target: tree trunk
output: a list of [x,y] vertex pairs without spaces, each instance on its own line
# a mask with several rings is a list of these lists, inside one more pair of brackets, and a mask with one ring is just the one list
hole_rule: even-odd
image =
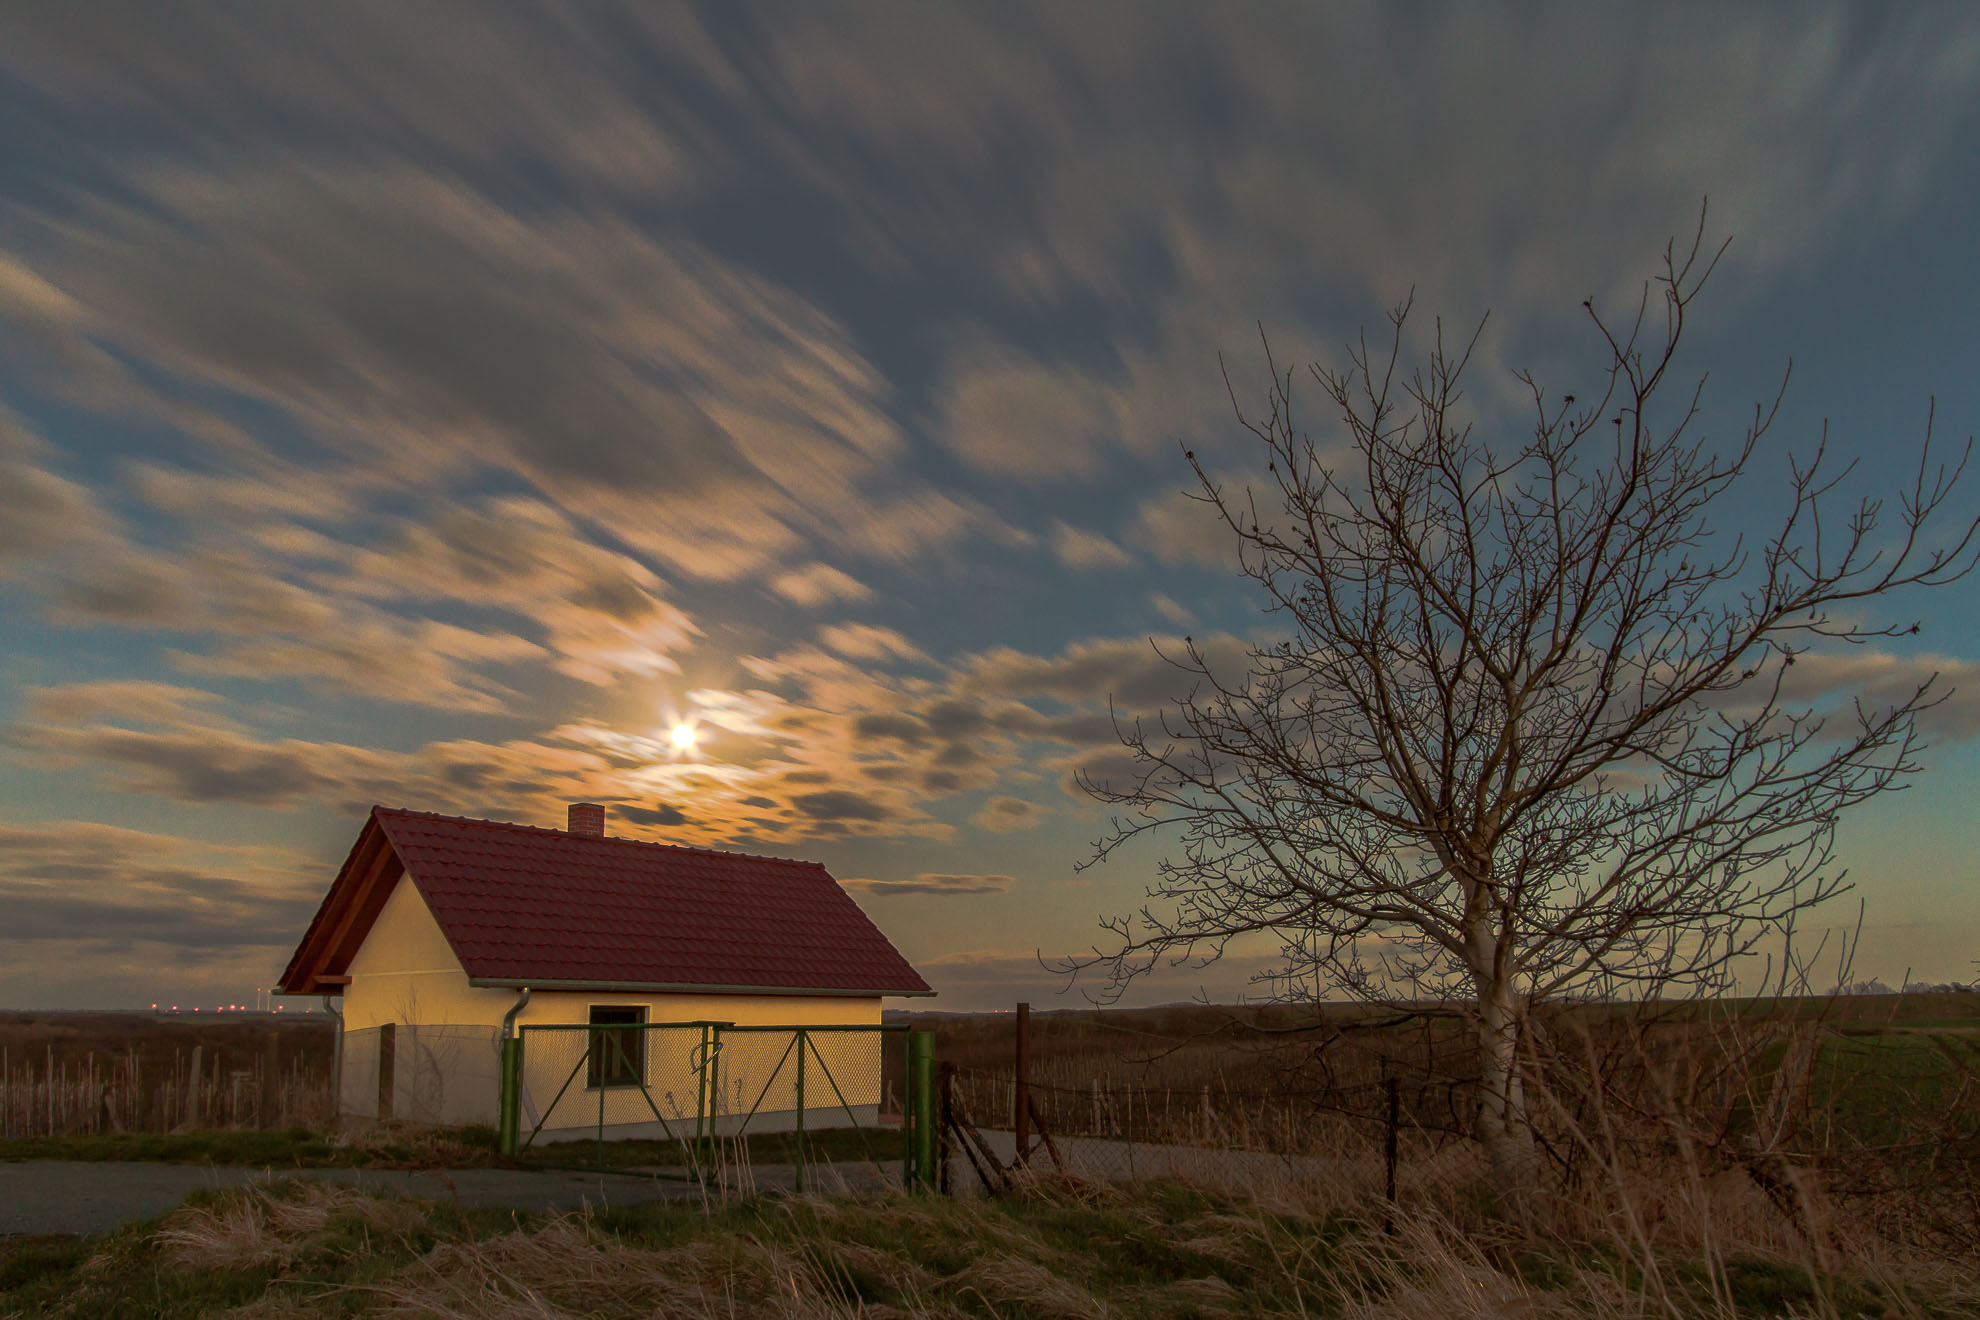
[[1523,1219],[1533,1194],[1538,1190],[1540,1171],[1539,1151],[1530,1122],[1517,1056],[1522,1023],[1518,998],[1509,980],[1479,978],[1480,1105],[1475,1134],[1488,1154],[1494,1184],[1506,1212]]

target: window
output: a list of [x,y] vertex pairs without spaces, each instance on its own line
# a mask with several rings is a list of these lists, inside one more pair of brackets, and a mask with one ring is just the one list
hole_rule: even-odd
[[587,1064],[587,1085],[590,1089],[641,1086],[644,1076],[644,1031],[647,1010],[643,1007],[594,1005],[589,1010],[590,1042]]

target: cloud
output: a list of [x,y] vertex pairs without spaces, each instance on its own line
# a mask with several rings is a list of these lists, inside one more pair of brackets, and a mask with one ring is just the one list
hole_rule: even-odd
[[[1008,697],[1038,696],[1082,704],[1111,699],[1119,705],[1136,710],[1156,707],[1187,693],[1190,677],[1168,658],[1184,655],[1185,638],[1165,637],[1096,639],[1071,644],[1055,656],[1032,655],[1009,648],[994,648],[970,658],[964,665],[968,687]],[[1197,641],[1216,671],[1238,677],[1244,673],[1245,645],[1227,633]]]
[[867,894],[966,895],[997,894],[1006,892],[1018,882],[1011,876],[999,874],[953,874],[924,872],[910,879],[878,879],[858,878],[841,881],[846,888]]
[[168,173],[147,177],[144,209],[106,208],[94,226],[66,231],[48,278],[126,352],[187,380],[273,405],[365,466],[420,489],[487,465],[512,471],[561,504],[601,521],[627,542],[700,576],[731,577],[796,544],[797,527],[842,527],[863,507],[860,482],[881,475],[901,442],[882,406],[888,387],[835,322],[790,292],[724,263],[686,238],[650,236],[609,218],[513,211],[456,181],[401,167],[359,171],[295,164],[223,179]]
[[644,826],[661,827],[673,827],[687,824],[690,820],[680,808],[662,803],[650,809],[627,804],[616,805],[610,808],[613,818],[622,818]]
[[1152,608],[1168,622],[1176,626],[1186,626],[1194,620],[1189,610],[1171,597],[1161,592],[1150,593],[1149,602]]
[[540,626],[557,672],[601,686],[621,676],[680,672],[675,656],[702,632],[684,611],[664,598],[661,578],[639,560],[584,538],[566,515],[539,500],[514,497],[491,501],[482,509],[450,509],[431,521],[403,521],[384,547],[350,551],[339,588],[371,597],[463,602],[505,610]]
[[1032,828],[1047,814],[1046,809],[1030,801],[1006,795],[996,795],[971,817],[971,823],[982,829],[1000,833]]
[[895,630],[868,624],[828,625],[819,632],[821,642],[834,652],[853,660],[872,661],[894,659],[924,663],[929,662],[926,654]]
[[[1175,491],[1145,501],[1136,512],[1130,539],[1168,564],[1198,564],[1237,573],[1239,540],[1213,508],[1190,493]],[[1245,489],[1276,492],[1276,486],[1260,485],[1256,478],[1218,478],[1218,485],[1239,499]]]
[[771,581],[771,588],[780,596],[803,608],[815,608],[837,601],[855,602],[870,599],[872,590],[836,567],[820,562],[815,562],[777,575]]
[[109,521],[87,489],[34,462],[45,448],[0,413],[0,576],[9,573],[9,561],[39,554],[102,532]]
[[34,941],[73,939],[83,932],[98,948],[127,949],[140,942],[203,950],[255,948],[300,935],[329,877],[313,874],[307,860],[280,849],[256,846],[217,846],[188,839],[83,821],[57,820],[27,825],[0,825],[0,902],[10,915],[0,939],[13,947],[8,961],[38,961]]
[[[1831,723],[1841,723],[1853,718],[1841,705],[1858,699],[1869,709],[1886,708],[1907,702],[1928,680],[1937,703],[1918,715],[1918,727],[1925,739],[1964,739],[1980,734],[1980,663],[1937,654],[1900,655],[1863,646],[1837,651],[1801,653],[1786,671],[1781,684],[1781,699],[1786,706],[1828,710]],[[1726,705],[1738,704],[1737,694],[1730,694]],[[1770,664],[1765,673],[1770,679],[1774,669]]]
[[69,728],[47,723],[23,722],[4,731],[5,742],[19,750],[35,752],[45,765],[98,763],[115,768],[111,783],[118,791],[159,796],[186,803],[286,807],[360,783],[386,782],[402,777],[406,766],[398,756],[354,746],[290,739],[264,741],[229,730],[191,726],[167,729],[128,729],[105,725]]
[[[516,158],[570,179],[628,187],[681,187],[690,179],[695,150],[666,129],[693,88],[719,87],[733,77],[695,19],[687,13],[631,15],[609,33],[552,14],[482,14],[472,6],[442,6],[430,15],[439,28],[382,11],[341,20],[304,10],[165,16],[140,3],[117,6],[99,23],[80,24],[56,15],[8,15],[0,60],[11,76],[64,104],[87,104],[103,117],[172,123],[180,136],[211,150],[244,154],[284,141],[299,127],[343,153],[436,156],[485,164]],[[278,105],[285,111],[279,119],[254,111]]]
[[1051,539],[1052,550],[1059,562],[1071,569],[1082,571],[1128,567],[1134,560],[1116,544],[1102,535],[1072,527],[1062,521],[1054,521]]
[[828,790],[796,795],[791,800],[794,807],[808,817],[818,821],[841,822],[847,821],[878,822],[886,820],[893,814],[885,805],[868,796],[847,790]]
[[113,789],[196,805],[226,804],[277,809],[313,802],[356,813],[375,801],[407,803],[479,814],[534,810],[547,816],[569,801],[622,797],[608,763],[589,747],[564,739],[486,743],[464,740],[429,742],[412,753],[295,737],[267,736],[217,712],[219,694],[159,683],[117,681],[24,690],[26,718],[0,730],[0,744],[31,755],[35,766],[91,766]]
[[951,361],[944,402],[943,441],[961,460],[979,471],[1029,483],[1092,474],[1103,464],[1103,449],[1118,428],[1108,393],[1069,368],[1049,366],[1013,348],[986,347]]

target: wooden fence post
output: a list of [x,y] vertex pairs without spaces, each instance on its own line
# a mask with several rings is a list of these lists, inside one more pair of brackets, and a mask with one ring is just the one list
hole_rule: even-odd
[[393,1117],[395,1060],[395,1024],[387,1022],[379,1027],[378,1058],[378,1088],[376,1117],[378,1121],[388,1121]]
[[1396,1201],[1396,1182],[1400,1110],[1398,1080],[1392,1076],[1387,1079],[1387,1117],[1385,1139],[1385,1163],[1386,1167],[1385,1194],[1387,1206],[1385,1213],[1385,1233],[1394,1233],[1393,1212]]
[[280,1041],[276,1029],[271,1028],[266,1039],[262,1062],[256,1127],[265,1130],[278,1126],[279,1121],[278,1111],[281,1092]]
[[1019,1002],[1016,1006],[1015,1035],[1015,1059],[1013,1097],[1015,1149],[1014,1160],[1015,1164],[1028,1164],[1029,1122],[1028,1085],[1029,1027],[1029,1002]]

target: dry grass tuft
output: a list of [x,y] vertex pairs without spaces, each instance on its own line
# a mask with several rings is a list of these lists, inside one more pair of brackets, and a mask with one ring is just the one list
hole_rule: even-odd
[[1037,1261],[1011,1254],[1000,1254],[981,1259],[945,1282],[945,1287],[967,1289],[981,1298],[997,1314],[1010,1305],[1020,1305],[1031,1313],[1071,1320],[1087,1320],[1107,1313],[1107,1307],[1089,1292]]
[[424,1211],[410,1203],[381,1198],[353,1188],[306,1180],[255,1186],[223,1197],[218,1204],[185,1207],[174,1213],[153,1237],[164,1259],[179,1268],[229,1270],[286,1265],[313,1248],[336,1215],[350,1215],[372,1230],[394,1231],[407,1228],[423,1220]]

